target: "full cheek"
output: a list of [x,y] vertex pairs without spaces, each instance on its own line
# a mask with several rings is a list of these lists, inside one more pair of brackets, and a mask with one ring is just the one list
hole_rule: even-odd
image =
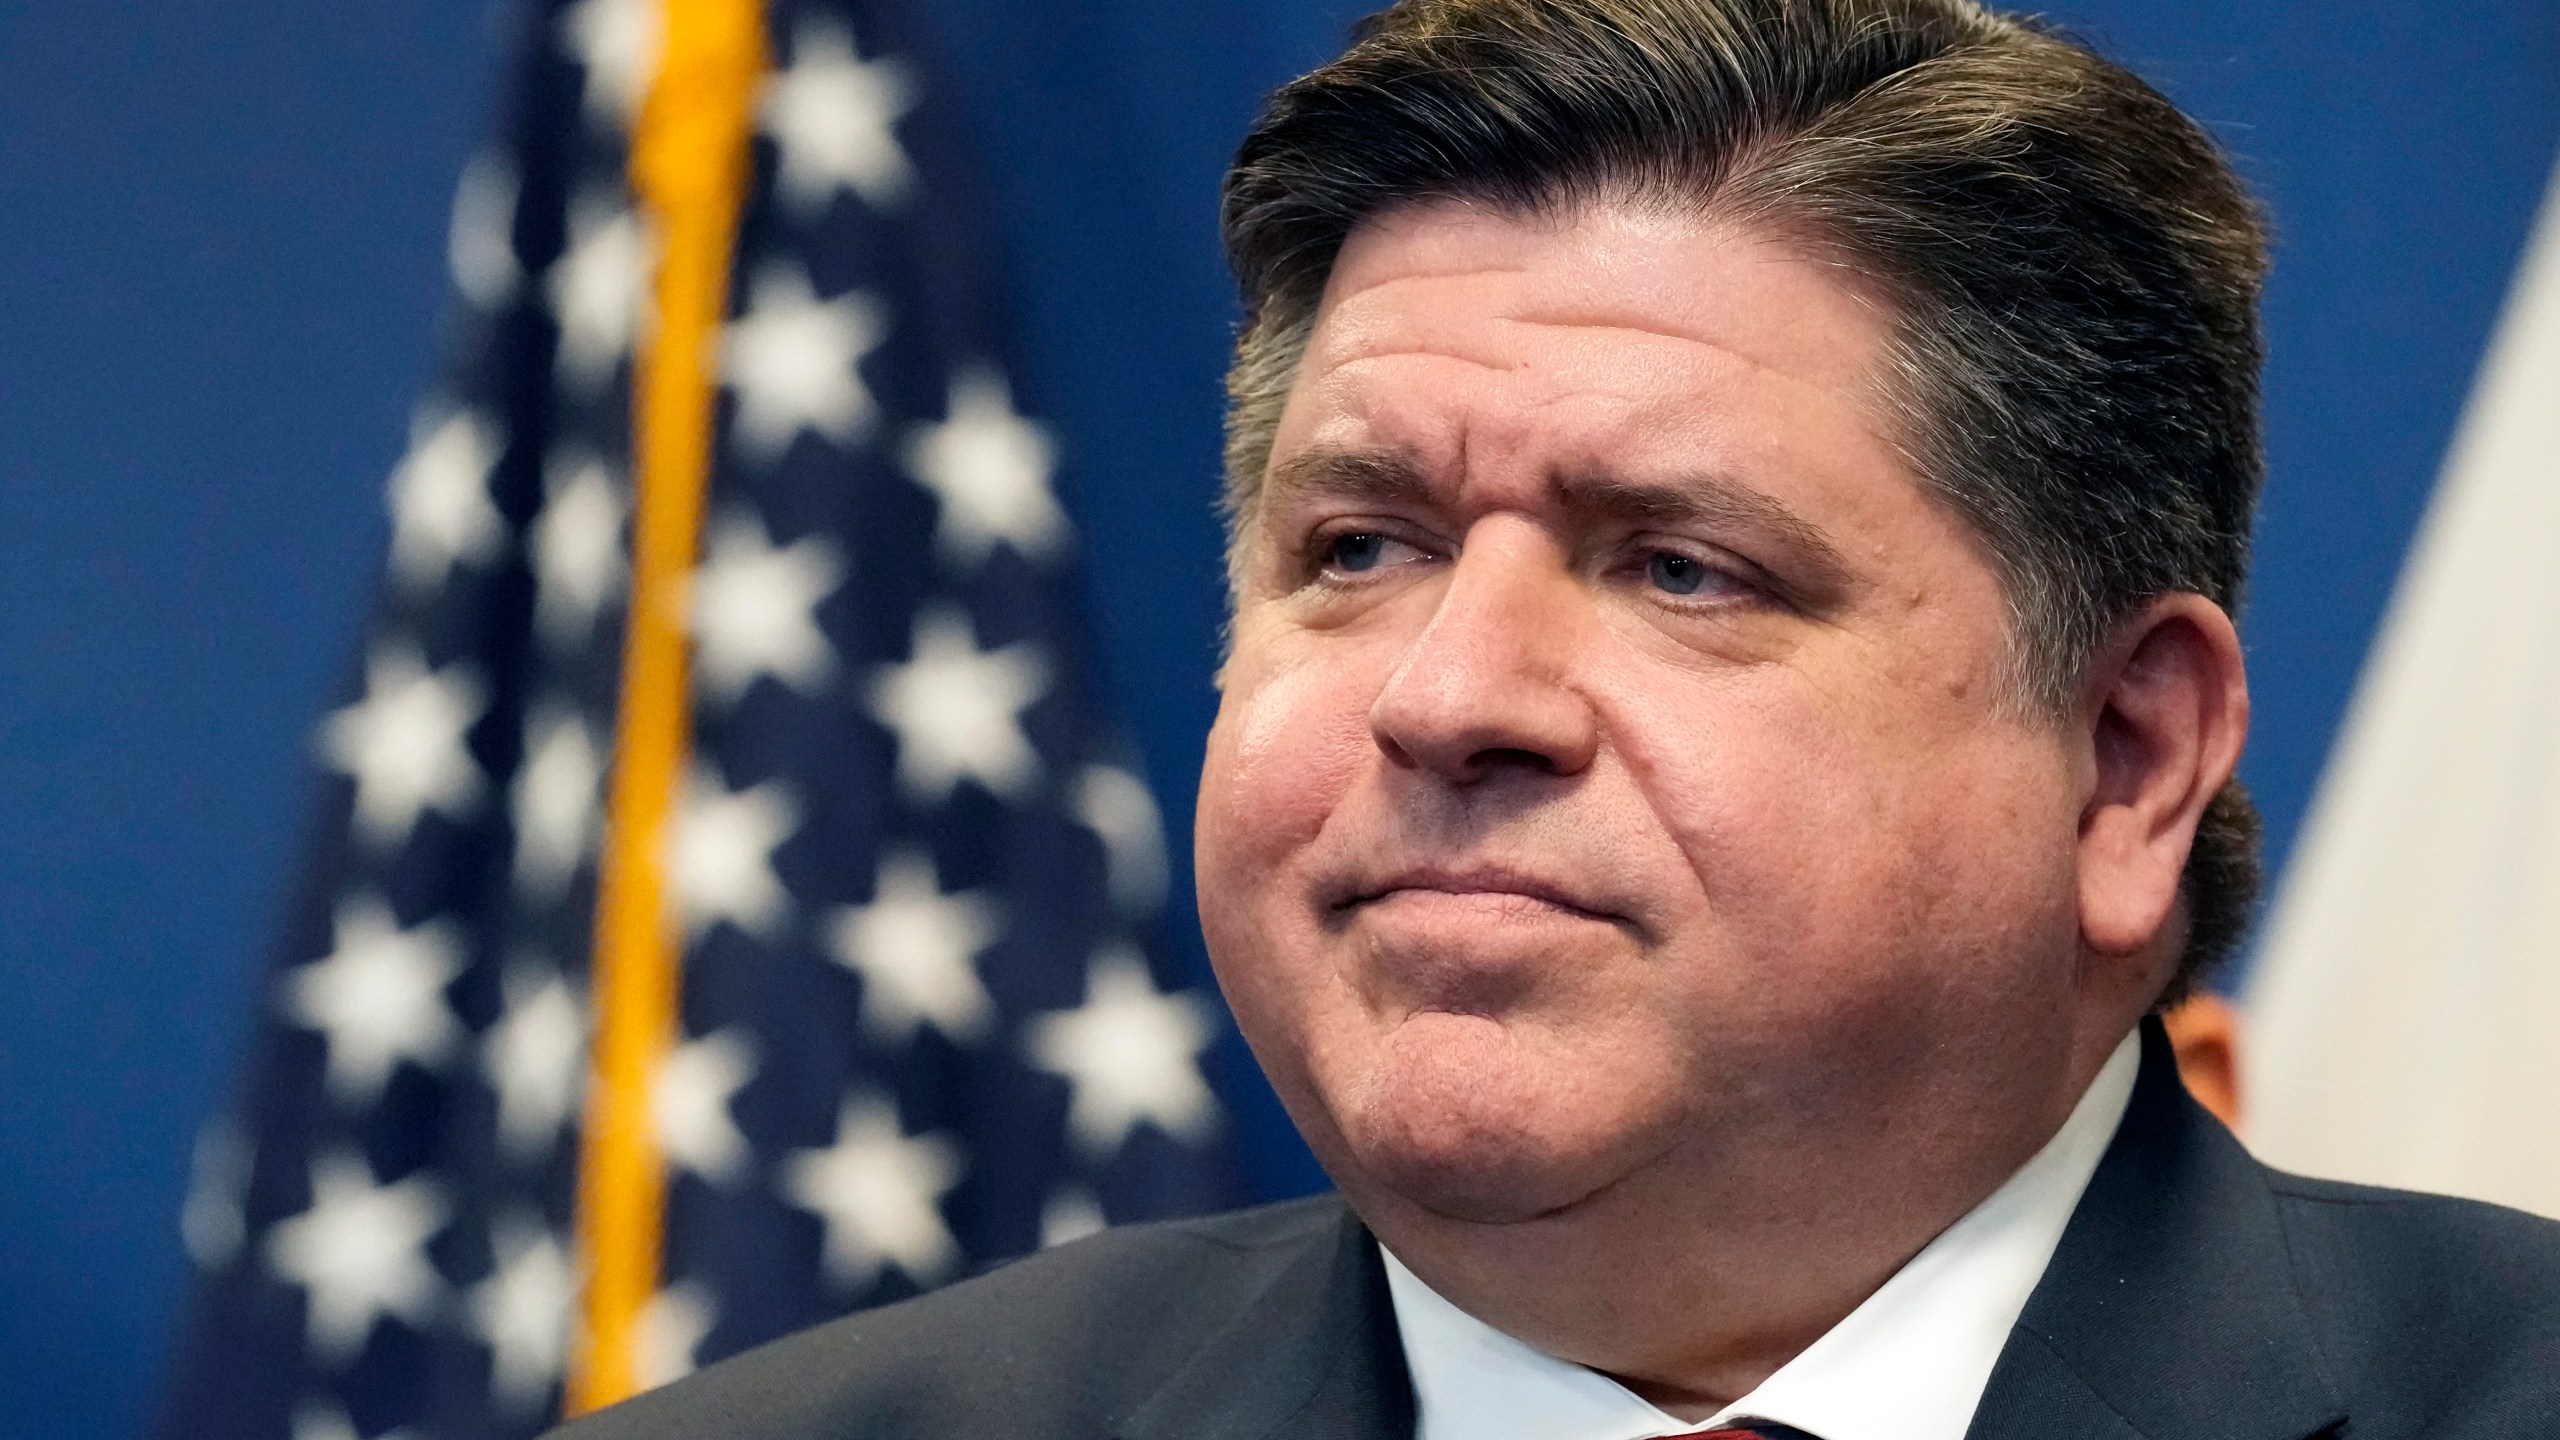
[[2021,905],[2016,836],[2000,819],[2005,777],[1964,740],[1952,739],[1928,753],[1829,757],[1821,782],[1796,786],[1797,803],[1763,822],[1756,854],[1785,860],[1784,865],[1744,869],[1750,893],[1731,902],[1772,1012],[1761,1018],[1770,1051],[1762,1069],[1775,1081],[1788,1076],[1795,1108],[1823,1110],[1844,1125],[1860,1114],[1889,1115],[1902,1097],[1957,1060],[1948,1047],[2008,1046],[2037,1027],[2013,1023],[2041,1007],[2044,988],[2020,970],[2020,958],[2035,953],[2033,905]]
[[1699,900],[1678,967],[1679,1010],[1694,1019],[1689,1052],[1704,1070],[1697,1083],[1753,1103],[1778,1103],[1810,1070],[1837,1066],[1839,1058],[1895,1033],[1914,977],[1903,970],[1926,914],[1910,885],[1910,797],[1847,735],[1821,718],[1776,705],[1728,710],[1712,744],[1689,747],[1653,767],[1655,807],[1685,860]]
[[1352,1000],[1335,937],[1324,924],[1313,889],[1329,826],[1371,762],[1366,700],[1356,668],[1264,651],[1230,668],[1220,714],[1210,736],[1199,803],[1196,855],[1204,936],[1238,1022],[1260,1053],[1302,1050],[1305,1036]]

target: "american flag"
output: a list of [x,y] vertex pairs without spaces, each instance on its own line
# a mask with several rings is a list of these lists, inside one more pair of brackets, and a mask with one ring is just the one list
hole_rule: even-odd
[[[593,1161],[607,987],[592,967],[616,863],[657,878],[670,960],[677,958],[673,1022],[650,1053],[640,1121],[659,1176],[646,1207],[649,1293],[628,1319],[630,1383],[646,1385],[850,1309],[887,1301],[1107,1223],[1200,1210],[1236,1199],[1219,1108],[1200,1069],[1221,1019],[1155,943],[1168,860],[1147,785],[1106,721],[1053,437],[1031,414],[957,162],[950,99],[923,63],[913,21],[874,0],[777,0],[752,22],[765,51],[746,91],[726,302],[703,346],[711,417],[680,592],[654,591],[633,537],[654,501],[634,443],[651,349],[684,337],[664,277],[683,249],[632,166],[646,106],[683,103],[685,8],[718,0],[571,0],[521,10],[499,140],[459,188],[449,249],[456,296],[435,391],[387,487],[394,534],[377,608],[342,704],[315,733],[316,835],[287,914],[248,1076],[228,1115],[201,1140],[184,1235],[200,1268],[162,1433],[364,1440],[533,1435],[561,1414],[566,1379],[593,1361],[599,1233],[580,1167]],[[681,592],[678,774],[662,831],[619,809],[639,704],[625,681],[647,606]]]

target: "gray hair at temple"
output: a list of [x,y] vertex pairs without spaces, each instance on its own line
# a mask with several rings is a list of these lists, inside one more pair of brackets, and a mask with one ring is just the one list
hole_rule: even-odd
[[[1271,95],[1225,178],[1221,227],[1245,308],[1230,374],[1225,494],[1231,561],[1253,520],[1279,417],[1340,244],[1360,221],[1406,202],[1454,199],[1536,214],[1610,198],[1669,205],[1755,227],[1849,273],[1895,308],[1896,339],[1879,397],[1915,470],[1981,535],[2002,571],[2013,619],[2011,692],[2019,705],[2061,717],[2077,711],[2087,664],[2117,624],[2161,593],[2195,591],[2238,613],[2260,478],[2257,304],[2267,257],[2260,213],[2214,140],[2141,79],[2047,27],[1959,0],[1407,0],[1363,21],[1345,55]],[[2185,872],[2185,951],[2160,1003],[2172,1003],[2240,942],[2259,888],[2258,819],[2236,781],[2208,806]]]

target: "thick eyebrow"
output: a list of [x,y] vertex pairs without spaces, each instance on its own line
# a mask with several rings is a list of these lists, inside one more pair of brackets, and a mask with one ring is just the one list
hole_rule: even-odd
[[1836,594],[1851,572],[1845,556],[1822,529],[1772,497],[1752,487],[1716,475],[1700,473],[1674,482],[1640,482],[1607,475],[1589,475],[1558,480],[1557,489],[1567,508],[1665,526],[1736,532],[1764,537],[1788,554],[1787,573],[1779,577],[1810,598]]
[[1420,463],[1398,451],[1373,451],[1318,447],[1300,453],[1273,467],[1265,482],[1264,505],[1271,506],[1295,502],[1312,493],[1408,506],[1431,500],[1434,488]]
[[[1759,537],[1780,552],[1769,579],[1817,609],[1838,597],[1852,572],[1844,555],[1821,528],[1754,487],[1712,474],[1699,474],[1668,482],[1637,481],[1605,474],[1587,474],[1557,480],[1557,492],[1567,509],[1638,523]],[[1319,494],[1392,506],[1423,506],[1439,497],[1421,463],[1402,452],[1317,447],[1275,465],[1266,482],[1264,504],[1285,505]]]

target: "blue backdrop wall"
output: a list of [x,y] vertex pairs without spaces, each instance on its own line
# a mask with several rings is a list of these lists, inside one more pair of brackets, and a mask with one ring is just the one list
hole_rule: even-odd
[[[385,534],[379,490],[432,354],[449,188],[486,121],[497,28],[478,0],[358,7],[299,0],[25,0],[0,10],[0,1432],[73,1438],[130,1434],[159,1378],[184,1271],[175,1225],[189,1139],[229,1084],[300,820],[308,730],[346,667]],[[2075,0],[2055,10],[2219,128],[2274,208],[2281,239],[2270,300],[2269,483],[2249,637],[2260,719],[2247,765],[2282,858],[2448,435],[2560,140],[2560,5],[2530,0],[2419,8],[2380,0]],[[1187,816],[1219,615],[1213,487],[1218,371],[1231,309],[1211,226],[1216,176],[1260,91],[1325,57],[1362,5],[1326,0],[937,0],[929,9],[987,165],[1031,369],[1024,385],[1063,431],[1114,683],[1178,834]],[[1276,1137],[1254,1147],[1258,1185],[1275,1192],[1313,1183],[1302,1156]]]

